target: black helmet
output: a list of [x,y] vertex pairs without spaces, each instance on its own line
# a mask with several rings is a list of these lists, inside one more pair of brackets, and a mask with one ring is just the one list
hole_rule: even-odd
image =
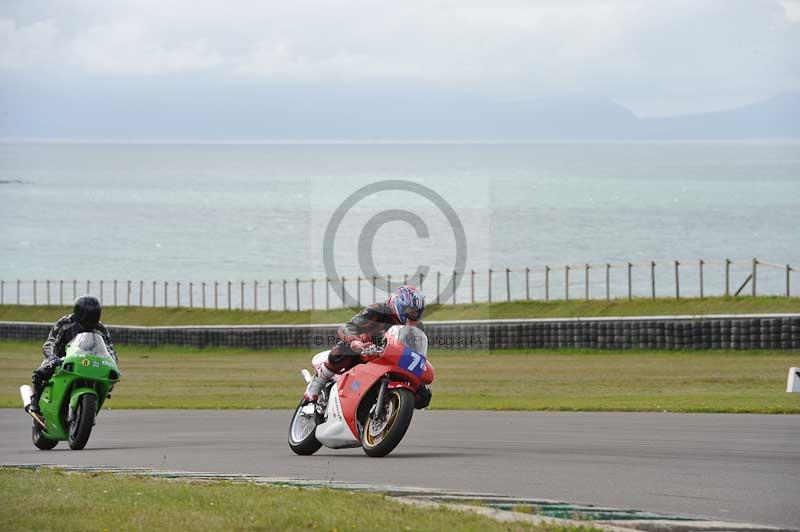
[[77,298],[74,303],[73,312],[79,323],[86,329],[90,330],[97,326],[100,320],[102,309],[100,302],[95,296],[85,295]]

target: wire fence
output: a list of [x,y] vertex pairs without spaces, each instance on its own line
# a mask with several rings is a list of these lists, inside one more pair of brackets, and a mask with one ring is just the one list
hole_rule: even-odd
[[[793,278],[799,270],[787,264],[771,263],[754,258],[745,260],[682,260],[591,264],[546,265],[534,267],[435,272],[429,274],[340,278],[340,285],[329,278],[231,281],[75,280],[0,280],[0,304],[37,305],[65,305],[81,294],[94,294],[106,306],[171,307],[281,311],[317,310],[360,306],[385,299],[393,282],[411,283],[421,287],[428,296],[428,303],[447,304],[535,300],[581,300],[651,298],[702,298],[712,296],[760,296],[767,295],[791,297]],[[455,278],[457,287],[446,301],[439,296],[447,284]]]

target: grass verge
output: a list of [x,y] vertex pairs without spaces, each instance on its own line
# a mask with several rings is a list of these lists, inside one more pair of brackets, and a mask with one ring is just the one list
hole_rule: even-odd
[[[454,320],[532,318],[677,315],[739,314],[750,313],[800,313],[800,298],[770,297],[717,297],[701,299],[646,299],[599,301],[522,301],[449,305],[430,305],[426,313],[426,320]],[[256,311],[145,307],[109,307],[104,308],[103,319],[105,323],[115,325],[231,325],[278,324],[344,323],[359,309],[334,309],[326,311]],[[0,321],[54,322],[58,317],[71,311],[70,307],[50,306],[0,305]]]
[[314,490],[223,482],[181,482],[104,474],[79,474],[47,469],[36,470],[0,469],[0,490],[4,495],[3,510],[0,514],[0,530],[48,530],[71,531],[100,530],[273,530],[370,531],[374,530],[465,531],[503,531],[572,532],[596,529],[519,523],[500,523],[481,516],[444,509],[420,509],[401,504],[381,495],[360,494],[326,489]]
[[[488,353],[433,351],[430,355],[437,372],[431,409],[613,411],[800,413],[800,396],[785,393],[787,368],[800,365],[800,353],[783,351],[650,351],[548,350],[524,351],[501,350]],[[305,387],[298,370],[310,367],[311,353],[302,350],[262,351],[168,347],[154,348],[120,346],[122,379],[107,406],[114,408],[294,408]],[[0,407],[19,407],[18,386],[29,382],[31,372],[41,360],[40,345],[28,342],[0,342]]]

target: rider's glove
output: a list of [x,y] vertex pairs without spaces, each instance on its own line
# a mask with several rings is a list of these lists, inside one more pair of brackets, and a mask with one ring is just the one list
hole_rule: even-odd
[[350,342],[350,349],[355,352],[359,353],[370,349],[374,347],[374,344],[371,342],[367,342],[357,339]]
[[383,355],[383,349],[378,347],[373,344],[369,344],[369,347],[367,347],[361,351],[361,359],[366,362],[373,359],[377,358]]

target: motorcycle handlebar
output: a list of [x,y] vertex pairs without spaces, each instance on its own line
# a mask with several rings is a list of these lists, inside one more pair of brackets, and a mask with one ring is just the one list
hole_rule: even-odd
[[364,356],[378,356],[382,354],[384,349],[384,348],[373,345],[372,347],[366,348],[361,351],[361,355]]

